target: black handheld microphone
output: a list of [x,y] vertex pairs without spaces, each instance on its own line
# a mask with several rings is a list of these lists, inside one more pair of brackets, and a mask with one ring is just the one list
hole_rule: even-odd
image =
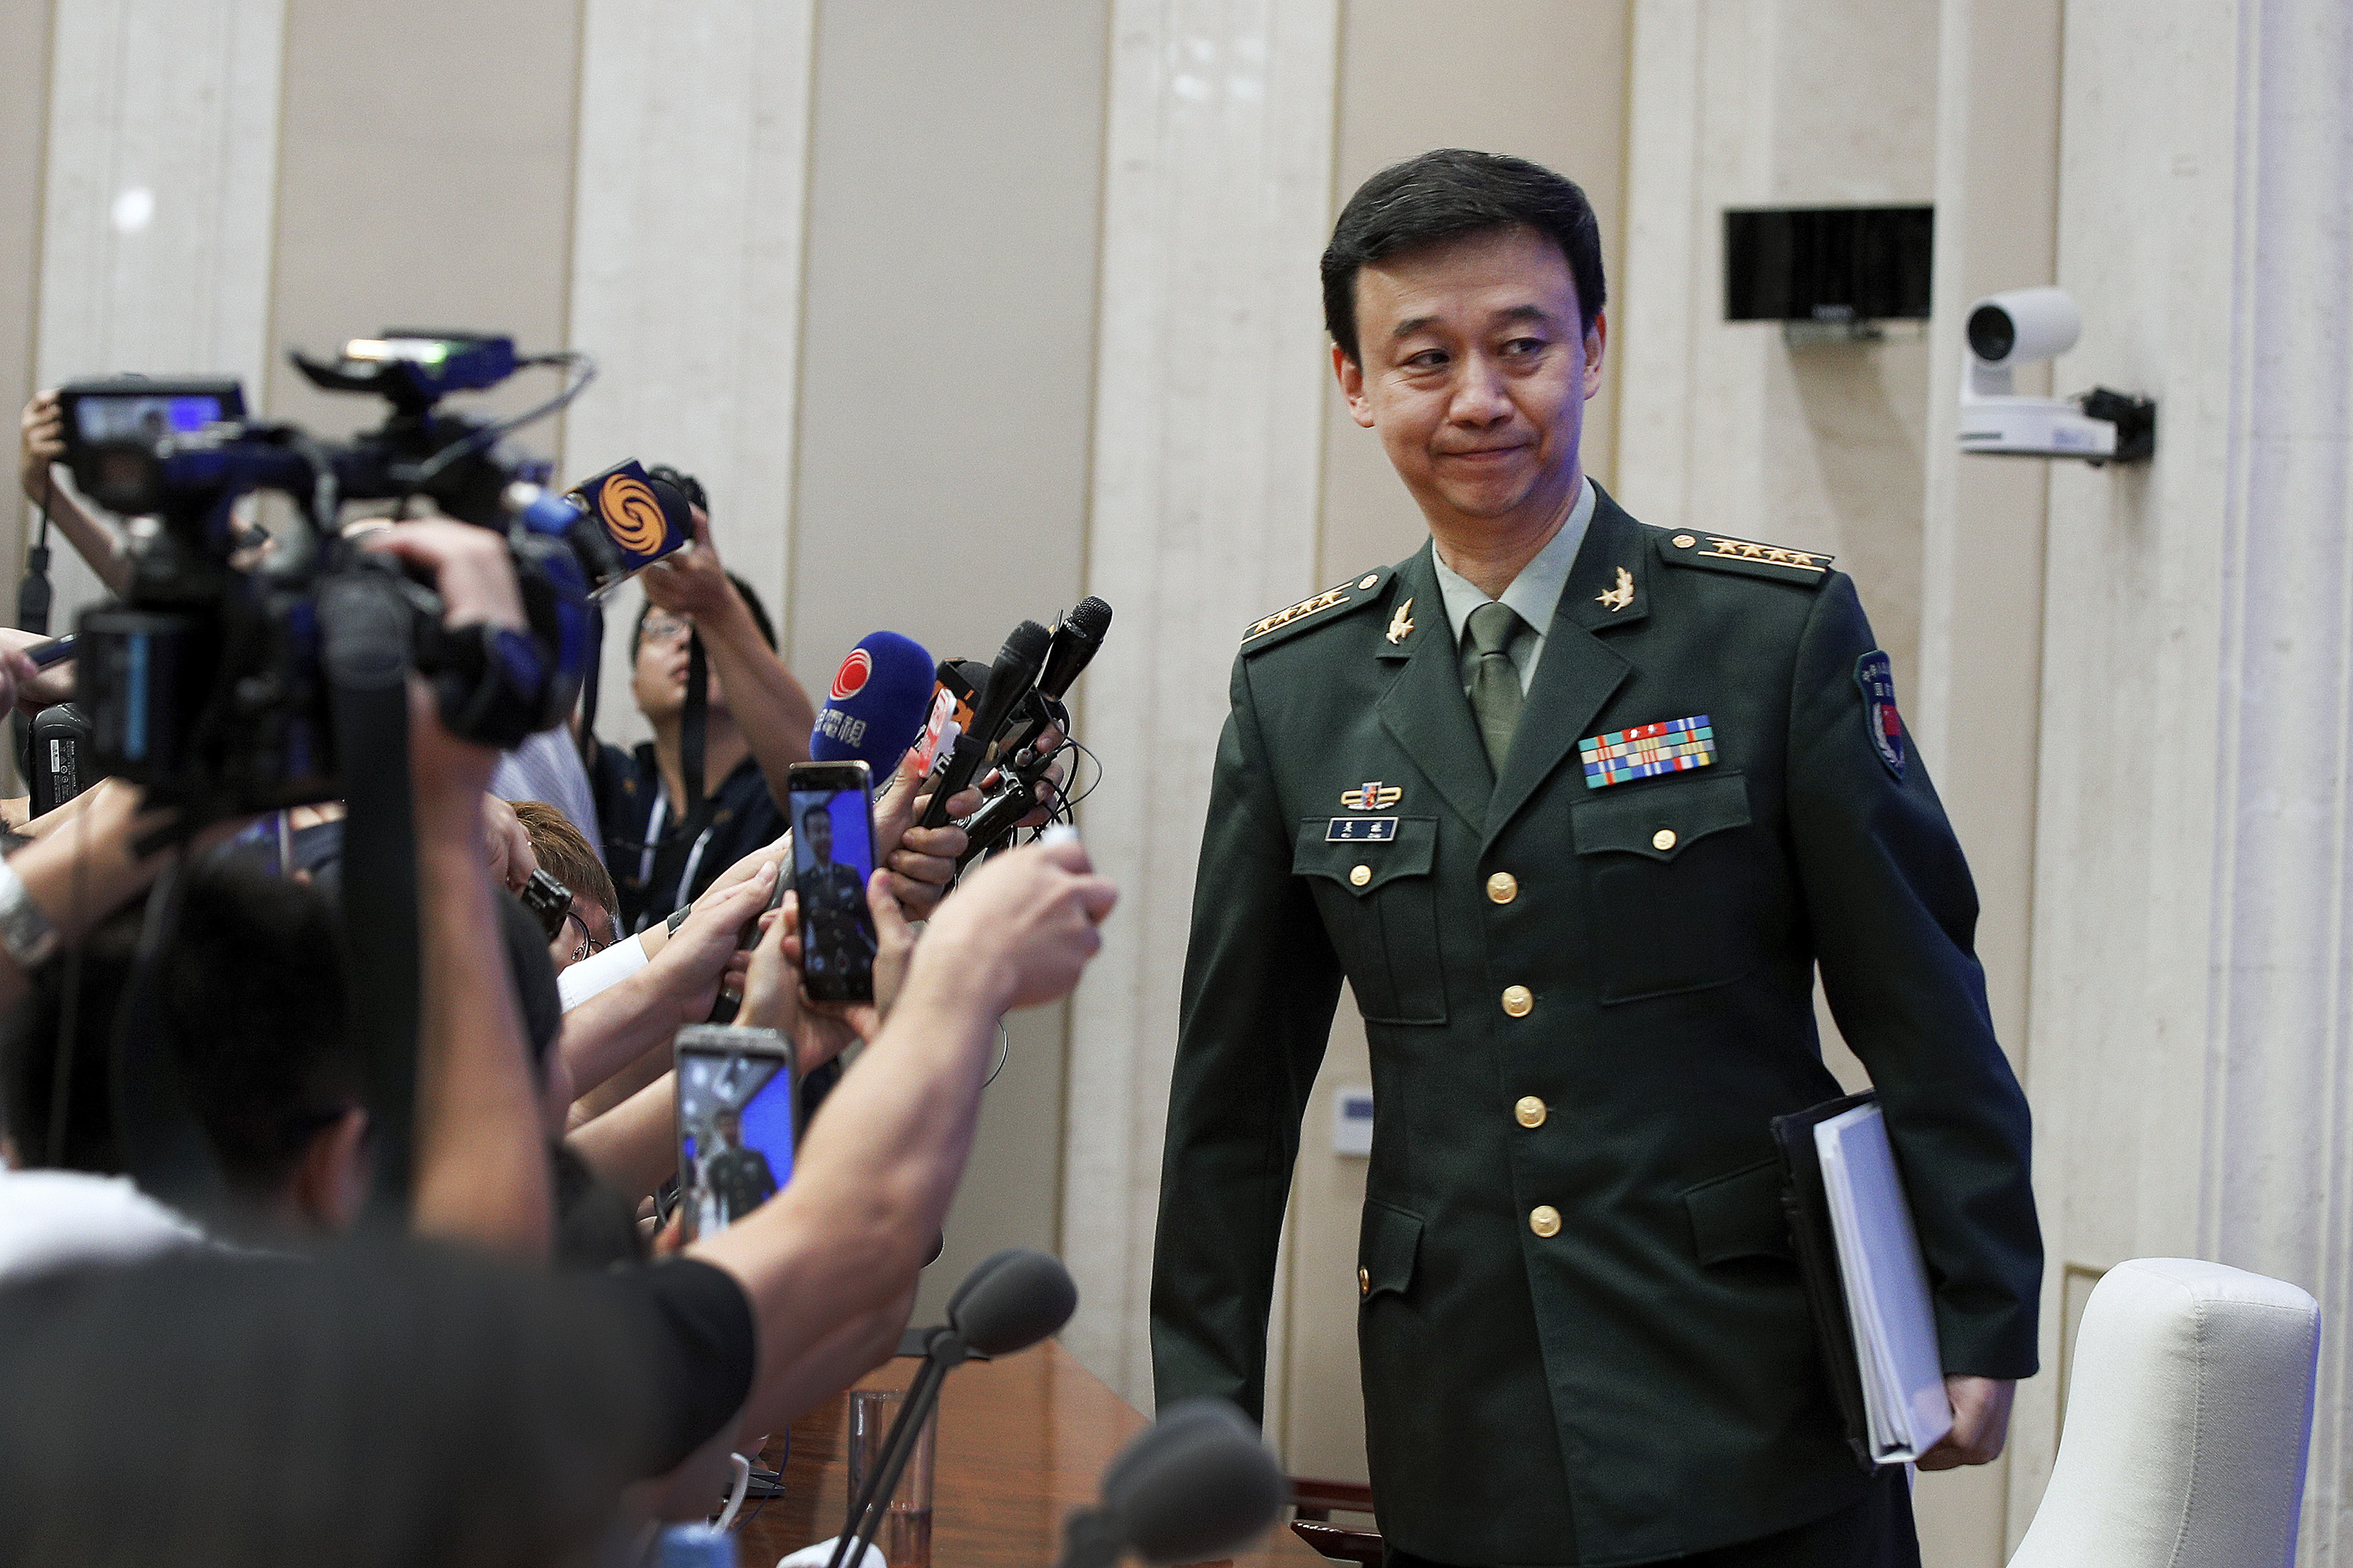
[[1069,720],[1060,700],[1100,649],[1113,615],[1110,605],[1099,597],[1090,596],[1065,615],[1053,630],[1048,651],[1032,690],[1026,696],[998,748],[1000,756],[1014,753],[1029,744],[1048,723],[1069,730]]
[[990,670],[987,684],[976,706],[973,722],[958,738],[933,793],[922,826],[942,826],[948,819],[947,802],[968,785],[984,763],[989,747],[1000,737],[1018,704],[1034,689],[1053,635],[1037,622],[1025,620],[1008,636]]
[[956,1289],[947,1304],[948,1324],[924,1331],[924,1362],[911,1383],[898,1415],[838,1538],[828,1568],[841,1568],[845,1561],[860,1563],[914,1447],[914,1437],[934,1405],[946,1373],[975,1353],[995,1358],[1026,1349],[1056,1332],[1067,1322],[1077,1304],[1076,1286],[1063,1265],[1052,1256],[1028,1248],[1007,1248],[986,1258]]
[[1128,1444],[1104,1471],[1099,1507],[1074,1511],[1069,1520],[1059,1568],[1112,1568],[1125,1550],[1155,1563],[1202,1563],[1229,1558],[1273,1524],[1289,1496],[1289,1485],[1246,1416],[1223,1400],[1198,1399],[1178,1402]]
[[1059,700],[1099,650],[1113,618],[1113,608],[1102,598],[1091,595],[1065,615],[1052,634],[1051,644],[1037,681],[1037,689],[1044,698]]
[[1048,654],[1033,689],[1024,700],[1018,719],[999,747],[1000,757],[1010,757],[1003,786],[961,824],[968,835],[968,847],[958,865],[964,867],[996,847],[1037,805],[1035,788],[1050,765],[1050,757],[1028,757],[1024,751],[1050,722],[1069,731],[1069,718],[1060,700],[1099,650],[1113,617],[1112,607],[1100,597],[1089,596],[1063,616],[1053,632]]

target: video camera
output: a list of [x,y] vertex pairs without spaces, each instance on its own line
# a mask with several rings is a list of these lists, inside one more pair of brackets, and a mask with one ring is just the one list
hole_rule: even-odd
[[[380,685],[411,668],[432,683],[444,719],[460,737],[503,749],[567,716],[595,651],[589,599],[685,543],[691,534],[682,500],[665,500],[633,461],[616,466],[561,497],[543,489],[550,466],[509,448],[506,434],[569,403],[594,374],[584,355],[560,353],[519,360],[510,337],[391,329],[378,338],[350,341],[332,363],[290,355],[314,386],[384,396],[392,407],[383,425],[343,443],[320,442],[291,424],[248,419],[235,381],[123,378],[78,383],[59,389],[68,463],[78,485],[97,503],[132,518],[132,579],[121,603],[87,610],[79,620],[78,700],[90,720],[93,771],[139,782],[155,802],[181,806],[187,824],[343,795],[331,691],[354,680]],[[529,630],[442,626],[439,595],[394,559],[359,548],[339,531],[344,501],[427,502],[434,512],[498,531],[508,542]],[[439,409],[443,396],[496,386],[526,364],[568,370],[570,384],[541,405],[503,422],[477,421]],[[239,527],[235,503],[257,490],[287,496],[296,526],[279,537]]]

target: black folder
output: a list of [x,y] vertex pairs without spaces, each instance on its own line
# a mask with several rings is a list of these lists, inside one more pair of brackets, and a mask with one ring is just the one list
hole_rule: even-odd
[[1784,1172],[1783,1203],[1820,1356],[1852,1453],[1864,1471],[1875,1471],[1858,1357],[1814,1131],[1817,1125],[1875,1100],[1875,1093],[1867,1091],[1836,1099],[1795,1113],[1772,1119],[1770,1125]]

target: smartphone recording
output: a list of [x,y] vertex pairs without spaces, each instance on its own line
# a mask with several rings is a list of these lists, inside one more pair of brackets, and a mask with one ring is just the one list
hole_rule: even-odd
[[865,887],[875,867],[870,770],[863,762],[795,764],[788,772],[787,794],[793,836],[793,878],[797,897],[803,984],[811,998],[828,1001],[871,1001],[877,936]]
[[740,1221],[776,1194],[792,1177],[796,1150],[795,1076],[789,1045],[773,1029],[698,1026],[681,1030],[675,1047],[681,1191],[692,1235],[711,1235]]

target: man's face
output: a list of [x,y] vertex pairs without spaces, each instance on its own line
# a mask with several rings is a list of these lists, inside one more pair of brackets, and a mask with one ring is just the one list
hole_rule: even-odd
[[822,811],[810,813],[803,818],[802,830],[808,845],[813,863],[821,867],[830,862],[833,844],[833,832],[829,814]]
[[1598,316],[1590,333],[1583,332],[1577,288],[1558,245],[1532,229],[1514,227],[1473,235],[1363,267],[1355,286],[1361,366],[1334,348],[1335,368],[1355,419],[1377,433],[1388,458],[1432,525],[1491,531],[1547,523],[1572,502],[1580,475],[1579,450],[1584,404],[1599,389],[1605,324]]
[[[683,710],[688,677],[690,621],[655,606],[643,620],[632,672],[632,692],[638,708],[649,721],[659,721],[674,717]],[[712,710],[725,712],[725,697],[716,667],[710,667],[707,689]]]
[[732,1110],[722,1110],[713,1116],[713,1132],[723,1147],[739,1147],[741,1141],[741,1125],[739,1113]]

